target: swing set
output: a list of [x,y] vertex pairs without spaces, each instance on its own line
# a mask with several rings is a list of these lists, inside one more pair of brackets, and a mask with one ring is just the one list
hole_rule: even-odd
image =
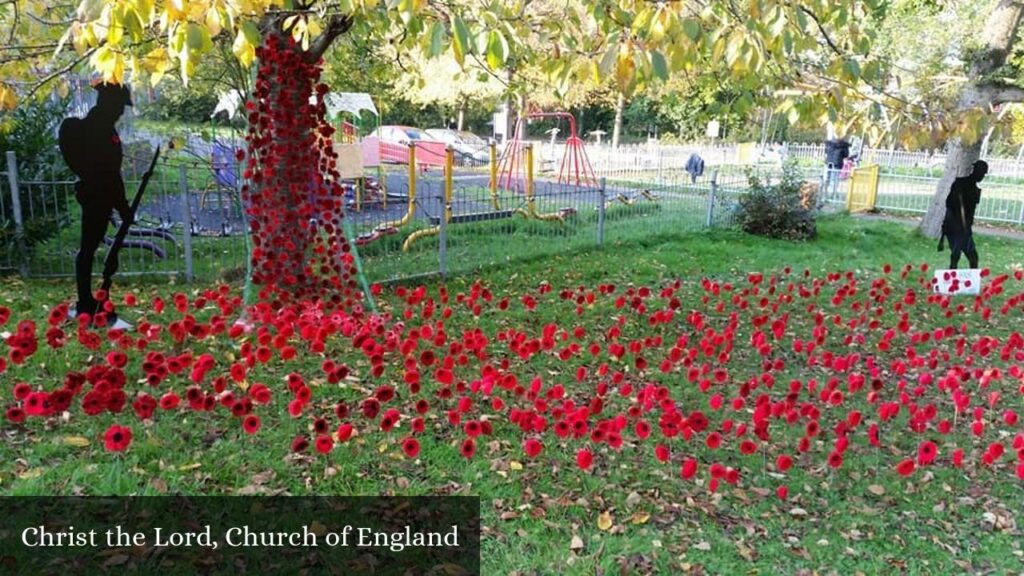
[[528,121],[536,119],[555,118],[566,120],[569,126],[569,132],[559,169],[557,183],[598,188],[598,181],[585,150],[584,142],[578,135],[575,117],[569,112],[531,112],[519,117],[513,137],[508,143],[501,156],[498,168],[499,175],[498,186],[506,190],[513,190],[519,175],[526,176],[524,167],[526,156],[525,127]]

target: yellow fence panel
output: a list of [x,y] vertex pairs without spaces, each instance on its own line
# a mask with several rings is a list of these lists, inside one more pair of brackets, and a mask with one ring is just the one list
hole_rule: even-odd
[[850,179],[847,200],[847,209],[852,212],[873,210],[876,202],[879,179],[879,165],[875,164],[856,168],[852,171]]
[[757,155],[757,142],[747,142],[737,144],[736,161],[739,164],[749,164],[755,162]]

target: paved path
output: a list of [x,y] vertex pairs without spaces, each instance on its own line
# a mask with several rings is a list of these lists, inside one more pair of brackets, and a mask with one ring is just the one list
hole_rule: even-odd
[[[976,223],[973,227],[973,231],[980,235],[992,236],[1024,241],[1024,231],[1016,229],[995,227]],[[878,220],[899,223],[907,225],[917,226],[920,221],[920,217],[906,217],[875,213],[855,213],[854,217],[870,220]]]

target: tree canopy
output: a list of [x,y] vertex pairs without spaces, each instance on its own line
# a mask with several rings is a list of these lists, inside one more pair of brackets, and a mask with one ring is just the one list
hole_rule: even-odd
[[[980,49],[972,29],[983,24],[985,10],[999,1],[938,3],[931,0],[708,0],[701,2],[626,0],[488,0],[189,0],[84,0],[76,6],[39,0],[11,0],[0,4],[0,34],[8,40],[0,52],[0,108],[12,109],[22,99],[67,87],[60,81],[63,73],[84,64],[108,81],[145,79],[155,84],[168,74],[178,74],[186,83],[201,59],[217,46],[226,47],[245,68],[252,65],[258,47],[267,33],[286,33],[317,59],[342,35],[359,39],[364,46],[386,47],[424,61],[445,56],[461,66],[511,75],[506,91],[514,95],[529,92],[529,82],[541,75],[562,95],[575,85],[610,86],[628,96],[680,74],[712,74],[727,81],[732,98],[723,112],[742,116],[762,105],[772,105],[792,123],[835,124],[841,132],[869,130],[877,138],[886,133],[908,146],[932,145],[951,136],[978,137],[991,111],[985,102],[974,108],[955,105],[955,87]],[[1019,52],[992,77],[1008,86],[1019,85]]]

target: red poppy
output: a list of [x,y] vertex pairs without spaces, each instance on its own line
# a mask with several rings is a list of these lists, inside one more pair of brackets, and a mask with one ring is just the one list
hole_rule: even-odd
[[670,451],[669,447],[663,444],[658,444],[655,448],[655,455],[657,460],[661,462],[667,462],[670,458]]
[[402,450],[408,458],[416,458],[420,451],[420,445],[418,440],[411,437],[407,437],[402,442]]
[[143,393],[134,400],[132,405],[135,413],[140,420],[150,419],[157,406],[157,401],[147,394]]
[[717,449],[721,442],[721,436],[717,432],[713,432],[706,437],[705,442],[708,448],[713,449]]
[[792,465],[792,459],[789,455],[782,454],[777,457],[775,463],[776,469],[780,472],[784,472],[788,470]]
[[261,422],[258,416],[250,414],[246,416],[243,420],[243,427],[244,431],[248,434],[255,434],[259,430],[261,426]]
[[24,382],[19,382],[14,386],[13,391],[13,395],[15,399],[21,401],[25,400],[32,391],[32,389],[30,385]]
[[337,432],[338,442],[344,443],[348,441],[353,434],[354,429],[352,425],[348,423],[344,423],[339,426]]
[[936,457],[938,452],[936,444],[930,441],[922,441],[918,447],[917,464],[920,466],[924,466],[932,463]]
[[475,453],[476,447],[475,442],[473,438],[466,438],[462,443],[460,448],[460,452],[462,456],[468,459],[472,458]]
[[523,448],[526,456],[532,459],[538,456],[543,450],[543,446],[541,442],[535,439],[531,438],[525,441]]
[[698,465],[697,461],[693,458],[686,458],[682,464],[680,470],[680,475],[682,479],[690,479],[695,475],[697,471]]
[[635,433],[639,439],[645,439],[649,437],[651,431],[651,427],[649,423],[643,420],[639,420],[636,424],[634,428]]
[[325,418],[315,418],[312,427],[315,434],[326,434],[328,430],[328,424]]
[[179,405],[180,399],[174,392],[168,392],[161,396],[160,405],[161,409],[166,410],[171,410],[175,408]]
[[837,451],[832,451],[828,457],[828,465],[833,468],[838,468],[842,465],[843,461],[843,457],[841,453]]
[[126,450],[130,444],[132,439],[132,432],[130,428],[117,425],[111,425],[106,432],[104,436],[105,448],[109,451],[114,451],[118,452]]
[[325,434],[320,434],[315,441],[315,448],[318,453],[325,454],[330,453],[334,446],[334,442],[332,438]]
[[756,443],[750,440],[743,440],[740,445],[740,449],[741,453],[745,455],[749,455],[754,453],[759,449]]
[[24,422],[26,416],[24,410],[18,407],[9,407],[6,412],[6,418],[11,422],[16,424]]
[[300,453],[308,449],[309,443],[307,438],[302,435],[298,435],[292,440],[291,447],[292,452]]
[[576,460],[577,466],[581,469],[586,470],[590,468],[593,462],[593,455],[589,450],[585,449],[580,449],[576,455]]
[[418,417],[411,420],[411,429],[413,433],[422,433],[425,429],[425,422],[422,417]]
[[902,476],[908,476],[914,472],[915,468],[915,464],[913,459],[906,459],[897,464],[896,469],[898,473]]
[[785,501],[788,497],[788,493],[789,491],[787,485],[781,485],[776,489],[776,494],[779,500]]
[[482,433],[482,428],[479,421],[472,420],[467,422],[463,425],[463,429],[467,436],[474,438],[478,436]]

